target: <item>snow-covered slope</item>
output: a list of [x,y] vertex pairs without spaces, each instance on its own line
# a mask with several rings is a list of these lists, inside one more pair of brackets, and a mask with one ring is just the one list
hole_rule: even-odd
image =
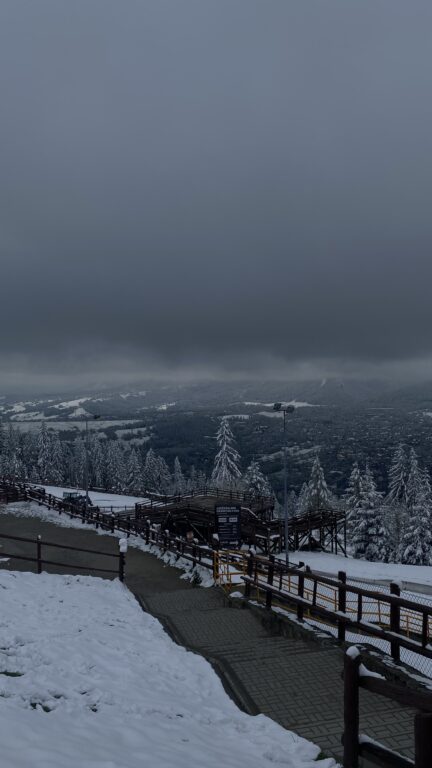
[[315,762],[320,749],[262,715],[252,717],[241,712],[226,694],[219,679],[206,661],[173,643],[156,620],[143,612],[131,594],[120,583],[91,578],[1,571],[2,618],[0,628],[0,740],[3,765],[12,768],[114,768],[204,768],[236,768],[245,764],[250,768],[272,768],[276,765],[288,768],[331,768],[336,765],[332,759]]

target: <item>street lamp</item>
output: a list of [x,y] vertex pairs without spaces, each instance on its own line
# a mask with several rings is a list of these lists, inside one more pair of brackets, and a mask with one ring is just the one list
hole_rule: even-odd
[[[87,516],[89,501],[89,444],[88,415],[85,418],[85,512]],[[93,415],[93,420],[96,420],[100,418],[100,415]]]
[[283,421],[284,465],[284,516],[285,538],[285,558],[286,566],[289,566],[289,552],[288,529],[288,515],[287,492],[287,452],[286,429],[286,417],[287,413],[293,413],[295,409],[293,405],[284,405],[279,402],[273,405],[273,410],[277,412],[283,412]]

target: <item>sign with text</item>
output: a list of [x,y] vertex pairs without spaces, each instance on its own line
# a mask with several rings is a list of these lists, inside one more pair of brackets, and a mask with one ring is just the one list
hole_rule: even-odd
[[221,548],[239,548],[241,541],[241,511],[239,506],[229,506],[215,505],[215,518],[216,532],[219,538],[219,544]]

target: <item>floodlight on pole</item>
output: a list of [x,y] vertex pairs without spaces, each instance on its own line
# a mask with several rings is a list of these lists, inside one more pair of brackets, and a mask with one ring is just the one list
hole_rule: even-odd
[[284,518],[285,540],[285,558],[286,566],[289,566],[289,545],[288,536],[289,532],[288,519],[287,488],[287,452],[286,429],[286,413],[293,413],[295,410],[294,406],[290,404],[285,404],[278,402],[273,404],[273,410],[277,412],[283,412],[283,439],[284,447],[283,445],[284,459]]

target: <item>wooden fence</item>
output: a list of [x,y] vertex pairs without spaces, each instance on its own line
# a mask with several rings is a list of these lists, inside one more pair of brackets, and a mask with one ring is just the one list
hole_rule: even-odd
[[[298,621],[303,621],[305,614],[322,622],[336,627],[338,640],[344,643],[347,629],[389,642],[391,656],[396,661],[400,660],[400,649],[404,648],[432,660],[431,634],[432,630],[432,605],[423,604],[400,596],[400,587],[396,584],[390,584],[390,594],[347,582],[346,572],[339,571],[337,579],[316,574],[306,567],[287,567],[272,556],[265,558],[252,555],[248,558],[247,575],[242,577],[245,584],[245,594],[248,599],[253,589],[264,594],[266,607],[270,609],[275,602],[280,607],[295,608]],[[325,590],[332,590],[336,597],[334,605],[331,600],[327,605],[323,596]],[[365,604],[376,606],[375,615],[364,618]],[[386,611],[377,609],[381,605],[386,606]]]
[[137,535],[148,544],[187,560],[194,566],[199,565],[212,571],[217,582],[244,582],[245,596],[249,598],[253,589],[258,596],[264,595],[266,607],[270,610],[273,604],[295,611],[299,622],[308,617],[334,627],[339,641],[345,642],[347,630],[377,638],[388,643],[393,660],[399,661],[401,648],[432,660],[432,606],[402,597],[398,584],[392,584],[389,593],[347,582],[346,572],[340,571],[337,579],[317,574],[306,568],[292,565],[288,567],[272,555],[267,557],[246,553],[224,553],[205,545],[200,545],[196,539],[189,540],[172,534],[144,518],[138,518],[133,514],[108,513],[96,507],[85,508],[33,488],[15,486],[16,495],[25,493],[27,498],[75,518],[81,519],[83,525],[90,524],[112,533],[118,531],[127,535]]
[[[393,768],[431,768],[432,762],[432,693],[419,691],[400,684],[388,682],[383,676],[367,670],[361,662],[361,655],[357,648],[351,647],[345,655],[344,670],[344,727],[343,742],[344,758],[343,762],[344,768],[358,768],[360,756],[378,765]],[[360,688],[385,697],[405,706],[415,709],[414,724],[415,760],[413,761],[371,739],[367,735],[359,733],[359,694]]]
[[[1,557],[17,559],[37,563],[37,572],[41,574],[44,565],[81,570],[92,570],[90,571],[117,576],[123,583],[125,572],[125,555],[124,546],[119,542],[119,552],[109,553],[103,551],[44,541],[40,535],[35,539],[28,538],[24,537],[0,534],[0,539],[34,545],[35,549],[35,556],[33,557],[6,551],[1,548],[0,555]],[[106,557],[114,558],[118,561],[116,569],[95,567],[92,563],[87,565],[60,562],[56,560],[47,559],[43,556],[42,547],[48,547]]]

